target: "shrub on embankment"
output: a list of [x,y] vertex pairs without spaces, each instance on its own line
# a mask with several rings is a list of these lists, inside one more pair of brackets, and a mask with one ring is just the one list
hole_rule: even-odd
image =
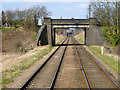
[[113,47],[118,46],[116,45],[120,44],[120,32],[118,33],[115,31],[116,29],[112,27],[108,27],[105,26],[101,27],[101,30],[104,36],[104,39],[108,41]]
[[37,34],[38,34],[37,32],[24,30],[22,27],[17,28],[13,27],[2,27],[2,52],[4,53],[13,52],[17,53],[16,52],[20,53],[18,52],[23,53],[24,53],[31,49],[35,47]]

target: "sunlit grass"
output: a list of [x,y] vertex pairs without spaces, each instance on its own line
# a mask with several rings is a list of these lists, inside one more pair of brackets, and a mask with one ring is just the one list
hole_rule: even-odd
[[17,29],[14,27],[12,27],[8,28],[2,27],[2,32],[10,31],[15,30]]
[[120,61],[119,63],[118,60],[112,56],[109,56],[105,54],[102,55],[101,53],[101,49],[97,47],[92,46],[88,46],[89,49],[102,60],[106,63],[104,64],[106,64],[116,71],[119,75],[120,73],[119,71],[118,73],[118,65],[120,65]]
[[58,42],[55,44],[57,45],[61,43],[62,43],[62,41],[66,38],[63,38]]

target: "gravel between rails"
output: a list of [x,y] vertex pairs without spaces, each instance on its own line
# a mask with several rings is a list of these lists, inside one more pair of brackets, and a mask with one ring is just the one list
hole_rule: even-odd
[[[79,64],[76,58],[73,46],[68,46],[66,51],[65,56],[64,58],[59,72],[58,75],[55,85],[54,89],[55,88],[87,88],[87,86],[83,75],[81,70],[80,69]],[[68,44],[72,44],[71,38]]]

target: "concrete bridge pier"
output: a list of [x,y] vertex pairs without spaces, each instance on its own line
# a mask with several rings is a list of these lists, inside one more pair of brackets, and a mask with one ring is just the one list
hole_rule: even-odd
[[102,45],[103,41],[103,36],[102,38],[101,31],[99,29],[96,24],[96,19],[94,18],[90,18],[89,21],[89,27],[87,31],[86,29],[86,36],[87,38],[86,45]]
[[53,22],[50,20],[53,20],[49,17],[45,18],[44,19],[44,24],[48,25],[47,26],[47,30],[48,40],[48,44],[52,46],[55,46],[55,28],[53,28],[53,26],[51,22]]
[[84,33],[85,37],[84,35],[84,43],[86,46],[86,38],[87,40],[86,35],[86,28],[84,28],[85,35]]
[[53,38],[52,42],[53,42],[52,46],[55,46],[55,37],[56,39],[55,32],[55,28],[52,28],[53,30],[52,29],[53,33]]
[[86,37],[87,41],[86,39],[86,45],[93,45],[94,43],[94,37],[95,39],[94,34],[94,28],[92,27],[96,26],[96,19],[94,18],[89,18],[89,27],[86,31]]
[[47,17],[45,18],[44,19],[44,24],[47,25],[47,30],[48,40],[48,44],[51,45],[52,45],[53,40],[52,27],[51,22],[51,18]]

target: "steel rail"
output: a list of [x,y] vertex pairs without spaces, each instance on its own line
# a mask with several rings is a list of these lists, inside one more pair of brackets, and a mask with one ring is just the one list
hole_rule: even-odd
[[50,59],[58,50],[61,46],[67,39],[67,37],[62,43],[52,54],[53,55],[50,55],[48,59],[35,71],[31,76],[19,89],[19,90],[23,90],[26,89],[26,88],[33,79],[37,74],[46,64]]
[[[99,67],[102,72],[103,70],[103,72],[108,79],[119,89],[120,89],[120,86],[113,80],[111,80],[113,79],[109,77],[109,76],[102,68],[95,60],[91,58],[91,60],[95,62],[98,67]],[[88,53],[88,51],[87,53],[84,49],[83,51],[90,56]],[[76,39],[75,41],[80,44]]]
[[62,63],[64,57],[67,47],[67,45],[69,41],[69,38],[68,40],[64,50],[63,54],[61,58],[57,69],[52,80],[49,90],[53,90],[55,84],[56,78],[57,80],[58,73],[60,69],[60,67]]
[[[90,85],[85,73],[86,74],[78,54],[78,52],[76,48],[75,43],[74,43],[74,49],[75,49],[76,55],[78,59],[81,67],[81,70],[82,70],[88,89],[91,90]],[[74,41],[73,41],[74,42]]]

